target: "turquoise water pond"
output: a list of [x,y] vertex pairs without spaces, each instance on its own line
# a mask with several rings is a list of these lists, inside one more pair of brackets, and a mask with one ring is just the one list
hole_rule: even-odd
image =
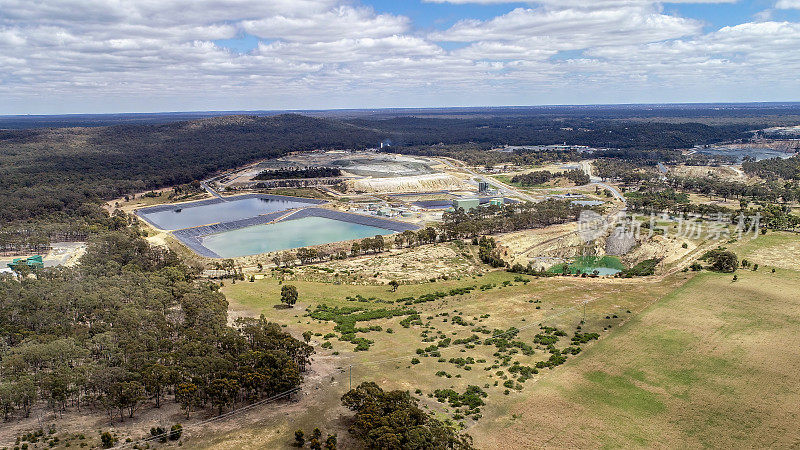
[[[590,274],[597,270],[597,276],[607,276],[614,275],[620,272],[626,268],[617,257],[609,256],[600,257],[590,256],[580,256],[571,261],[568,266],[570,273],[577,274],[583,273]],[[562,273],[564,264],[559,264],[552,267],[548,270],[552,273]]]
[[159,228],[167,230],[175,230],[222,222],[227,222],[254,217],[264,214],[296,208],[309,206],[309,203],[281,199],[263,198],[256,198],[233,199],[224,202],[195,206],[188,204],[184,206],[178,205],[169,210],[153,212],[145,212],[141,215]]
[[620,272],[621,272],[621,270],[612,268],[602,267],[596,267],[594,268],[589,268],[585,271],[587,274],[591,274],[595,271],[597,271],[599,276],[607,276],[614,275]]
[[320,217],[311,217],[289,220],[273,224],[258,225],[206,236],[202,238],[202,245],[224,258],[230,258],[310,246],[388,234],[392,233],[391,230]]

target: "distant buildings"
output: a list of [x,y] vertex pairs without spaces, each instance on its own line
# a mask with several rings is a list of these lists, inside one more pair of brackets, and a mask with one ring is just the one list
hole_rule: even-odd
[[497,197],[499,198],[492,198],[489,202],[490,205],[498,206],[502,207],[504,205],[505,201],[505,199],[501,197]]
[[513,146],[506,146],[498,151],[511,153],[518,150],[525,151],[576,151],[580,153],[592,153],[599,149],[583,145],[570,145],[566,144],[548,145]]
[[37,255],[26,258],[16,258],[12,260],[12,262],[7,264],[9,269],[16,270],[22,266],[26,266],[30,268],[43,268],[44,266],[43,260],[41,255]]
[[480,206],[480,200],[477,198],[459,198],[453,200],[452,204],[454,209],[462,208],[466,211],[469,211]]

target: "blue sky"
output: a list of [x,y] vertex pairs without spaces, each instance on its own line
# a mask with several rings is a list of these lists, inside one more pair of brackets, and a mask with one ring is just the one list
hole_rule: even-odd
[[0,104],[0,114],[215,110],[302,109],[663,102],[800,101],[800,0],[683,0],[674,3],[649,0],[541,0],[533,2],[507,2],[500,0],[166,0],[158,2],[87,0],[40,1],[0,0]]

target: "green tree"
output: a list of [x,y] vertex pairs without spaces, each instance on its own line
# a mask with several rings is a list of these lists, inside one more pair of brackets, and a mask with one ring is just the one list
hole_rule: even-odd
[[101,444],[103,448],[112,448],[115,444],[116,440],[111,433],[106,431],[107,432],[102,432],[100,436],[101,440]]
[[197,406],[202,405],[199,388],[193,383],[180,383],[176,388],[175,395],[177,400],[181,405],[182,409],[185,409],[187,420],[190,416],[190,412]]
[[292,285],[283,285],[281,291],[281,297],[280,301],[285,304],[289,307],[293,307],[296,303],[298,299],[298,293],[296,287]]
[[182,435],[183,429],[182,425],[179,423],[173,424],[170,428],[169,440],[173,440],[174,441],[179,440]]
[[172,370],[161,364],[154,364],[145,368],[142,375],[142,381],[146,392],[155,402],[156,408],[160,408],[163,396],[173,374]]
[[337,435],[335,434],[329,434],[326,439],[325,441],[324,448],[327,450],[336,450],[337,448]]
[[218,414],[222,414],[223,409],[234,404],[237,395],[239,391],[239,383],[235,380],[227,378],[219,378],[212,380],[207,389],[206,392],[213,406],[217,407],[218,411]]
[[719,248],[710,251],[703,255],[703,258],[710,261],[712,270],[720,272],[729,273],[735,272],[739,265],[738,257],[732,252]]
[[429,448],[472,449],[470,436],[460,434],[450,426],[438,420],[418,407],[417,400],[406,391],[383,391],[375,382],[364,382],[354,389],[345,394],[342,398],[343,405],[356,412],[350,430],[354,435],[363,441],[367,448],[397,449],[406,448]]

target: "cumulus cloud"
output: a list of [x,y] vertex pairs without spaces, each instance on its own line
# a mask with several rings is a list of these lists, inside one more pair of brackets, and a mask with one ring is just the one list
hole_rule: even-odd
[[430,36],[432,40],[469,42],[482,41],[514,41],[538,36],[561,42],[573,42],[572,46],[603,45],[612,45],[621,42],[649,42],[680,37],[700,31],[702,25],[698,21],[662,14],[649,7],[634,7],[588,10],[578,9],[518,8],[506,14],[487,21],[465,20],[459,22],[449,29],[442,32],[434,33]]
[[[705,32],[703,22],[665,12],[658,2],[645,0],[540,0],[518,8],[518,2],[487,0],[427,0],[438,3],[510,3],[506,12],[488,20],[462,19],[446,29],[422,32],[409,17],[377,11],[364,0],[0,0],[0,99],[0,114],[135,110],[312,108],[323,107],[417,106],[478,104],[698,100],[716,99],[709,92],[733,98],[743,92],[758,93],[760,86],[769,86],[771,94],[800,97],[795,75],[800,69],[800,23],[761,20]],[[255,48],[244,53],[232,51],[217,41],[252,35]],[[775,8],[792,8],[799,0],[778,0]],[[713,0],[685,1],[692,3],[721,3]],[[698,97],[676,99],[671,93]]]
[[242,27],[249,33],[265,38],[277,38],[294,41],[307,42],[321,42],[346,38],[383,37],[399,34],[407,31],[409,27],[409,20],[405,17],[384,14],[376,15],[370,8],[355,8],[348,6],[341,6],[337,8],[307,14],[290,16],[284,15],[277,15],[256,20],[247,20],[242,23]]
[[[597,8],[620,7],[635,5],[650,4],[666,2],[669,3],[702,4],[734,3],[739,0],[590,0],[529,0],[525,1],[501,0],[422,0],[427,3],[471,4],[485,4],[483,5],[496,4],[527,3],[534,4],[546,4],[560,7],[579,8]],[[782,1],[794,1],[792,0],[779,0]]]
[[779,9],[800,9],[800,0],[780,0],[776,3],[775,7]]

